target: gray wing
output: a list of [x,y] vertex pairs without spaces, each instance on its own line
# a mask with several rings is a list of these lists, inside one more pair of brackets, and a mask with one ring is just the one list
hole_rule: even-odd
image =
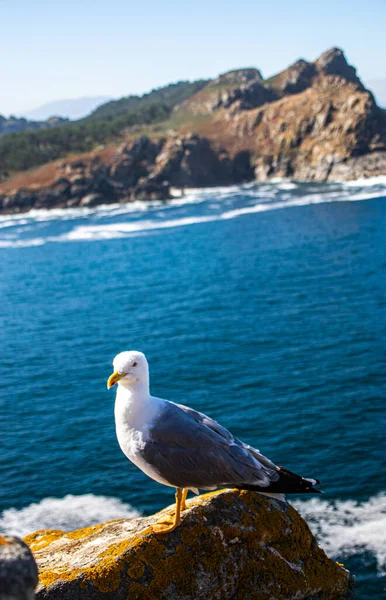
[[163,478],[175,487],[214,489],[218,487],[231,487],[247,485],[265,488],[279,479],[278,467],[264,457],[256,450],[238,440],[226,429],[209,417],[190,408],[165,401],[164,409],[149,431],[149,437],[142,451],[143,458],[156,469]]

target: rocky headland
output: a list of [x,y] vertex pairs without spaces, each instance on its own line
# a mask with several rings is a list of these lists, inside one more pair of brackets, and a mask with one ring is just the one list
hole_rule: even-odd
[[170,187],[201,187],[232,184],[279,177],[318,181],[347,180],[386,174],[386,111],[378,107],[371,92],[366,89],[340,49],[334,48],[321,55],[315,62],[300,60],[272,78],[264,79],[260,71],[252,68],[232,71],[202,85],[196,92],[174,107],[168,122],[146,127],[133,127],[123,135],[121,141],[82,155],[50,163],[30,172],[17,174],[0,185],[0,213],[19,213],[35,208],[89,207],[110,203],[170,198]]
[[307,524],[290,505],[252,493],[227,490],[210,494],[189,501],[180,527],[170,534],[156,536],[150,526],[171,508],[149,517],[128,520],[122,519],[68,533],[56,530],[38,531],[24,538],[35,556],[39,569],[39,585],[36,598],[47,600],[128,600],[132,599],[203,600],[221,599],[250,600],[342,600],[351,596],[354,581],[345,567],[328,558],[318,546]]

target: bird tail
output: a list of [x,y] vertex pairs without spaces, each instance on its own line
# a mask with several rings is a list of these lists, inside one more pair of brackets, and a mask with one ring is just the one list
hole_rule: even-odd
[[258,485],[249,484],[234,486],[241,489],[265,493],[283,494],[304,493],[322,493],[322,491],[313,486],[320,484],[320,481],[316,479],[310,479],[304,478],[282,467],[278,467],[277,473],[279,476],[276,481],[272,481],[269,486],[262,487]]

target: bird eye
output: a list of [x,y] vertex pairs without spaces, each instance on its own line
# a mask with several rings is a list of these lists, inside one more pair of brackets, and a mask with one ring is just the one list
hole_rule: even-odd
[[132,366],[135,367],[137,366],[137,362],[134,362]]

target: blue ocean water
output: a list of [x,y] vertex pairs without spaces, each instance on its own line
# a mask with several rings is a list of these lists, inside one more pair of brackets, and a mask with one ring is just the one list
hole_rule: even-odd
[[21,535],[41,527],[72,528],[117,517],[155,511],[173,502],[173,491],[151,481],[124,458],[115,438],[113,411],[114,393],[105,388],[114,355],[125,349],[144,350],[150,362],[152,393],[203,410],[275,461],[300,474],[321,479],[324,496],[295,498],[293,503],[307,519],[328,554],[345,563],[358,578],[358,600],[385,597],[386,546],[385,433],[386,357],[386,179],[346,184],[301,184],[282,182],[193,191],[170,202],[34,213],[0,218],[1,328],[0,392],[1,444],[0,529]]

